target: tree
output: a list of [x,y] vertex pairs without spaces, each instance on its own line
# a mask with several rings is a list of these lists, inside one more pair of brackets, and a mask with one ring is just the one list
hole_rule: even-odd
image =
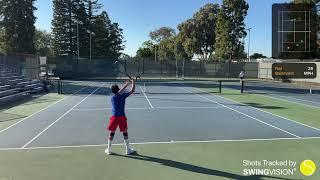
[[250,57],[250,59],[257,59],[261,58],[265,58],[267,57],[260,53],[253,53]]
[[174,40],[175,40],[174,36],[172,36],[168,38],[161,41],[160,42],[158,46],[158,55],[160,60],[173,60],[175,59],[174,48]]
[[105,57],[118,58],[121,54],[120,52],[124,49],[123,42],[124,44],[123,35],[123,30],[120,28],[118,23],[112,23],[107,13],[108,12],[103,11],[100,15],[98,15],[95,21],[95,29],[94,34],[95,32],[94,43],[94,56]]
[[74,30],[72,26],[72,14],[71,8],[72,2],[68,0],[53,0],[53,13],[52,28],[53,44],[54,54],[58,56],[65,55],[67,55],[71,57],[75,55],[76,53],[76,49],[73,45]]
[[151,39],[152,40],[157,43],[159,43],[163,40],[165,40],[175,35],[175,30],[169,27],[162,27],[160,28],[150,32],[149,35]]
[[0,26],[0,54],[4,54],[5,52],[5,48],[4,37],[5,33],[4,28]]
[[49,57],[53,56],[52,42],[52,38],[51,33],[47,32],[48,31],[36,30],[35,34],[34,41],[36,51],[36,55],[37,54],[41,56],[49,56]]
[[241,39],[245,37],[247,34],[245,29],[245,25],[244,20],[246,16],[249,7],[245,0],[224,0],[220,10],[218,14],[216,30],[216,44],[215,42],[216,50],[216,55],[219,60],[222,60],[228,58],[237,58],[243,55],[244,45]]
[[153,57],[153,54],[149,48],[144,47],[140,47],[137,51],[136,53],[136,57],[139,58],[149,58]]
[[111,57],[117,58],[122,54],[120,53],[123,49],[124,51],[124,44],[123,46],[124,40],[123,33],[123,29],[120,28],[118,23],[113,23],[111,26],[111,28],[109,38],[110,43],[111,41],[110,48],[110,53]]
[[112,24],[107,12],[104,11],[99,15],[97,17],[94,24],[95,28],[95,32],[94,30],[95,35],[93,43],[94,45],[94,50],[93,54],[96,56],[108,56],[110,47],[111,46],[110,43],[111,43],[108,38]]
[[217,18],[216,18],[219,11],[219,5],[210,3],[202,7],[201,7],[199,11],[194,14],[193,18],[186,21],[178,25],[178,29],[184,38],[185,39],[184,46],[186,50],[189,54],[196,54],[200,56],[202,60],[209,60],[213,53],[215,49],[215,45],[216,35],[215,30]]
[[34,53],[35,49],[33,42],[35,27],[34,25],[37,18],[33,15],[36,8],[34,5],[35,0],[26,0],[22,1],[10,0],[6,0],[1,2],[0,6],[0,13],[1,27],[4,32],[3,40],[4,46],[6,53],[23,53],[30,54]]
[[91,31],[95,30],[94,29],[94,23],[97,16],[98,11],[103,7],[102,4],[100,4],[98,0],[84,0],[85,5],[87,13],[87,16],[89,24],[88,29]]
[[143,42],[141,47],[137,50],[136,55],[135,57],[138,58],[150,58],[150,59],[154,57],[155,55],[155,44],[150,40],[146,40],[148,41]]
[[184,40],[182,34],[180,33],[178,34],[174,37],[174,47],[173,49],[175,57],[178,60],[184,59],[186,60],[190,60],[192,57],[192,55],[188,55],[188,54],[185,50],[183,44]]

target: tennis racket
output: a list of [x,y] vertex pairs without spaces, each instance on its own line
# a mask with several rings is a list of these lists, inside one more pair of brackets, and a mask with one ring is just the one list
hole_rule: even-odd
[[[133,80],[133,78],[127,73],[126,68],[122,68],[124,69],[124,72],[119,69],[119,73],[120,72],[125,75],[131,80]],[[141,80],[141,78],[138,74],[135,78],[136,81]],[[120,61],[116,61],[115,64],[119,64],[124,67],[124,66]]]

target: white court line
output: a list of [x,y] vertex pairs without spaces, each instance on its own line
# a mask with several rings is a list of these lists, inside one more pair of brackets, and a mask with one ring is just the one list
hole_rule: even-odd
[[65,97],[50,105],[36,112],[21,120],[15,123],[4,129],[0,130],[0,134],[5,131],[6,131],[14,126],[15,126],[24,121],[37,114],[55,105],[64,100],[77,93],[86,88],[88,87],[84,87],[74,93]]
[[[103,111],[110,110],[113,108],[95,108],[91,109],[73,109],[73,111]],[[152,108],[124,108],[127,110],[147,110]]]
[[308,102],[315,104],[319,104],[320,106],[320,103],[318,102],[307,100],[302,99],[293,97],[289,96],[291,97],[288,96],[284,96],[278,95],[276,96],[289,98],[301,101]]
[[75,105],[66,112],[56,120],[48,126],[38,134],[34,137],[28,142],[24,145],[21,147],[24,148],[30,144],[42,134],[46,131],[57,122],[65,116],[70,112],[77,106],[87,99],[90,96],[102,87],[99,87],[95,89],[92,93],[88,95]]
[[[257,94],[253,94],[256,95],[257,95],[265,97],[274,99],[284,101],[291,103],[297,104],[305,106],[307,106],[315,108],[320,108],[319,106],[315,106],[311,105],[298,102],[287,100],[291,98],[289,97],[278,95],[274,95],[277,96],[284,98],[289,98],[287,99],[283,99],[279,98],[269,95]],[[259,91],[254,90],[254,91],[251,92],[263,93],[265,92]],[[302,100],[294,98],[291,99],[295,99],[298,100],[302,101]]]
[[[271,112],[266,111],[259,108],[258,108],[245,104],[229,99],[228,99],[224,97],[213,94],[211,95],[216,96],[232,102],[236,103],[241,105],[248,106],[256,110],[258,110],[265,113],[278,117],[284,119],[288,121],[294,122],[294,123],[302,125],[306,127],[308,127],[315,130],[320,131],[320,129],[306,124],[296,121],[293,120],[279,115],[271,113]],[[206,92],[202,90],[197,88],[200,91]]]
[[[306,124],[292,120],[288,118],[275,114],[272,113],[261,109],[259,108],[258,108],[245,104],[229,99],[226,98],[218,95],[212,94],[211,95],[219,97],[228,101],[234,102],[234,103],[246,106],[248,106],[254,109],[265,113],[270,114],[277,117],[293,122],[297,124],[304,125],[302,126],[308,127],[315,130],[320,131],[320,129]],[[201,90],[203,89],[195,88],[202,92],[207,92],[203,90]]]
[[200,107],[202,106],[194,107],[186,107],[180,106],[182,107],[157,107],[154,109],[214,109],[218,108],[216,109],[221,108],[217,106],[213,106],[205,107],[206,106]]
[[[269,126],[274,128],[291,135],[298,138],[302,138],[301,137],[289,132],[278,127],[265,122],[261,120],[249,115],[232,108],[215,101],[208,98],[204,96],[197,94],[194,93],[196,95],[205,99],[207,99],[207,100],[220,105],[226,108],[243,115],[257,121],[261,123]],[[188,92],[193,93],[192,91],[187,90],[186,88],[180,87],[181,88]]]
[[[196,107],[187,107],[189,106],[183,107],[184,106],[178,107],[173,106],[171,107],[156,107],[152,109],[210,109],[221,108],[217,106],[213,106],[205,107],[206,106],[200,107],[202,106]],[[110,110],[113,108],[95,108],[91,109],[74,109],[71,111],[103,111]],[[124,108],[127,110],[150,110],[153,108]]]
[[141,86],[140,87],[140,88],[145,97],[149,104],[152,109],[155,107],[151,104],[151,103],[147,96],[143,90]]
[[[303,137],[301,138],[276,138],[256,139],[239,139],[219,140],[209,140],[189,141],[166,141],[160,142],[162,141],[154,142],[147,142],[131,143],[129,144],[136,145],[143,145],[162,144],[174,144],[193,143],[213,143],[232,142],[241,142],[270,141],[292,140],[300,140],[298,141],[305,140],[320,139],[320,137]],[[108,144],[93,144],[89,145],[83,145],[63,146],[42,146],[38,147],[20,148],[0,148],[0,151],[17,150],[28,150],[47,149],[57,149],[74,148],[78,148],[97,147],[103,147],[107,145]],[[119,143],[117,144],[111,144],[114,146],[124,145],[123,143]]]

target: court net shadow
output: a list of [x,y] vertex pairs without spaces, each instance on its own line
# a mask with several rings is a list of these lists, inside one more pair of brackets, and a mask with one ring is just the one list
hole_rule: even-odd
[[217,176],[226,178],[231,179],[240,180],[244,179],[248,180],[263,180],[263,178],[269,178],[287,180],[298,180],[296,179],[292,179],[277,177],[260,175],[248,176],[244,176],[223,171],[212,169],[207,168],[190,164],[176,161],[172,160],[159,158],[150,156],[141,155],[137,153],[136,154],[125,156],[127,155],[115,154],[113,155],[115,156],[137,160],[152,162],[156,163],[169,167],[191,172],[196,173],[213,176]]
[[16,114],[1,112],[0,113],[0,123],[3,122],[10,121],[19,120],[27,117],[27,116]]
[[287,109],[287,108],[279,106],[271,106],[258,103],[248,102],[247,103],[239,104],[239,106],[249,106],[261,109]]

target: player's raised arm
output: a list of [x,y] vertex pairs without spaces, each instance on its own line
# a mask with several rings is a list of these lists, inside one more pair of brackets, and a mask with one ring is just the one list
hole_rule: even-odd
[[121,94],[122,94],[124,90],[128,87],[129,83],[129,81],[126,81],[124,86],[120,89],[118,93]]
[[131,89],[129,93],[130,95],[134,93],[135,91],[135,80],[132,79],[131,81],[132,85]]

